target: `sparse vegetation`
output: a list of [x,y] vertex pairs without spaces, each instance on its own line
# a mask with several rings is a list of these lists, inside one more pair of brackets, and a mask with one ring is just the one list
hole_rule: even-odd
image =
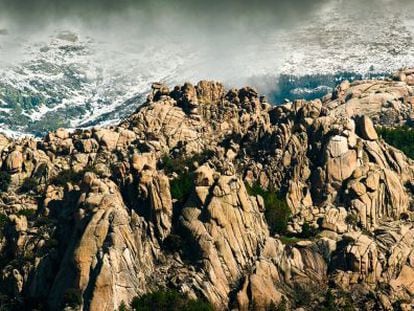
[[193,179],[192,174],[191,174],[187,172],[183,172],[170,182],[170,189],[172,197],[172,198],[177,200],[178,202],[183,203],[187,200],[193,188]]
[[306,239],[311,239],[315,237],[318,233],[318,230],[313,227],[308,223],[304,223],[302,227],[302,231],[299,235],[301,238]]
[[180,163],[175,159],[171,158],[169,155],[164,155],[161,159],[161,165],[164,170],[166,174],[174,172],[174,171],[179,167],[176,165]]
[[35,250],[26,250],[24,253],[23,258],[25,261],[29,261],[30,262],[35,260],[36,256],[35,252],[33,251]]
[[319,230],[311,226],[307,223],[304,223],[302,227],[302,232],[296,235],[283,235],[279,237],[279,239],[283,244],[288,245],[294,245],[299,242],[301,241],[314,239],[318,234]]
[[[348,293],[342,290],[337,290],[333,291],[332,289],[328,289],[328,291],[325,297],[324,306],[324,311],[338,310],[347,311],[354,311],[356,310],[356,306],[355,302],[353,302],[352,296]],[[361,295],[365,298],[367,298],[367,296],[365,295]]]
[[348,214],[345,219],[345,223],[349,225],[354,226],[358,224],[358,219],[357,215],[353,214]]
[[41,163],[35,172],[34,171],[33,177],[39,179],[46,176],[48,173],[49,169],[46,163],[42,163],[42,165]]
[[297,243],[298,242],[302,241],[302,239],[297,237],[285,236],[280,236],[280,238],[279,238],[282,243],[286,245],[293,245]]
[[35,210],[29,209],[23,209],[19,210],[16,214],[16,215],[21,216],[26,216],[28,218],[32,217],[36,212]]
[[11,177],[9,173],[5,171],[0,171],[0,191],[3,192],[7,192],[11,181]]
[[332,311],[337,310],[336,300],[335,295],[334,295],[332,290],[330,289],[328,289],[327,293],[326,291],[325,299],[323,303],[323,305],[321,309],[323,311]]
[[251,195],[259,195],[263,197],[265,205],[265,216],[270,229],[273,233],[284,234],[286,233],[288,222],[291,215],[291,211],[285,199],[278,193],[276,191],[266,190],[260,187],[257,183],[252,186],[246,183],[246,188],[250,196]]
[[191,172],[195,169],[194,163],[202,164],[208,160],[212,155],[212,151],[206,150],[190,157],[184,157],[174,158],[168,155],[163,156],[159,168],[164,170],[165,174],[172,174],[174,173],[178,175],[170,182],[170,186],[172,198],[177,200],[180,203],[184,203],[188,198],[193,188],[193,177]]
[[161,159],[161,164],[160,168],[164,170],[166,174],[170,174],[175,172],[178,173],[191,169],[190,170],[194,169],[193,163],[197,162],[198,164],[202,164],[208,160],[212,156],[213,152],[208,150],[205,150],[201,152],[190,157],[182,157],[174,158],[169,155],[164,155]]
[[128,308],[124,301],[122,301],[118,309],[118,311],[128,311]]
[[414,131],[411,127],[405,126],[400,126],[402,127],[393,128],[379,127],[376,129],[379,136],[380,136],[389,144],[405,153],[410,158],[414,159]]
[[2,213],[0,213],[0,230],[2,230],[9,221],[9,219],[7,215]]
[[40,226],[49,226],[54,224],[57,222],[53,218],[44,216],[40,216],[35,219],[35,225],[39,227]]
[[310,306],[312,302],[314,294],[314,291],[312,287],[311,289],[311,286],[304,283],[302,284],[295,284],[293,291],[294,296],[294,300],[298,307],[299,306]]
[[212,306],[208,303],[201,300],[192,300],[177,292],[169,290],[161,290],[156,292],[143,295],[142,297],[135,297],[131,303],[132,310],[137,311],[151,311],[155,310],[172,311],[211,311],[213,310]]

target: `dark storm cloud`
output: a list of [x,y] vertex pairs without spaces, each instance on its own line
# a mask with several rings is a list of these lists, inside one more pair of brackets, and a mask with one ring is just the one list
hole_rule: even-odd
[[138,22],[147,22],[150,26],[155,23],[158,17],[169,15],[179,19],[181,23],[186,20],[192,23],[208,25],[213,27],[217,24],[222,25],[236,25],[243,22],[250,22],[252,27],[261,25],[269,22],[288,23],[291,18],[301,18],[307,14],[326,0],[258,0],[254,1],[240,0],[221,1],[217,0],[204,1],[178,0],[0,0],[0,16],[20,24],[22,26],[36,24],[40,25],[62,19],[76,18],[85,23],[90,23],[125,14],[131,17],[135,15]]
[[0,0],[2,10],[17,17],[36,17],[50,14],[56,17],[69,14],[78,14],[88,16],[88,14],[96,15],[117,12],[132,8],[141,10],[152,9],[178,9],[191,12],[198,14],[213,13],[219,14],[226,13],[248,13],[248,11],[265,10],[281,9],[285,10],[306,11],[320,1],[298,0],[280,0],[276,1],[266,0],[258,0],[254,1],[248,0],[241,0],[221,1],[217,0],[203,1],[179,0]]

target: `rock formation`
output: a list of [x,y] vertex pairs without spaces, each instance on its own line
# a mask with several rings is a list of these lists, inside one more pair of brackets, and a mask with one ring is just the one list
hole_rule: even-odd
[[[1,221],[0,291],[5,304],[49,310],[60,310],[70,305],[68,299],[75,296],[78,310],[115,310],[135,297],[160,289],[171,288],[191,297],[208,300],[217,310],[264,310],[284,303],[289,310],[301,307],[318,310],[327,292],[334,294],[338,309],[353,305],[362,310],[389,310],[409,307],[414,301],[414,233],[412,205],[413,200],[414,162],[378,136],[375,126],[393,126],[412,121],[414,99],[413,70],[406,70],[385,81],[344,82],[331,94],[320,100],[291,102],[274,107],[251,88],[226,91],[220,83],[203,81],[195,86],[188,83],[172,90],[161,84],[153,84],[153,92],[136,112],[116,126],[68,131],[61,129],[50,133],[43,139],[23,138],[15,140],[0,136],[1,170],[11,178],[8,190],[0,193]],[[264,193],[277,192],[290,208],[290,216],[285,230],[276,234],[266,216],[269,208],[265,194],[250,191],[258,186]]]

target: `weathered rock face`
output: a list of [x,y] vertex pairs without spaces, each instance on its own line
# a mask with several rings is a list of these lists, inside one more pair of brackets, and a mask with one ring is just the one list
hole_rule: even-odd
[[370,140],[374,140],[378,139],[378,136],[374,127],[374,125],[370,118],[366,116],[361,116],[358,120],[357,126],[359,133],[359,137],[360,135],[363,139]]
[[350,117],[357,116],[366,116],[372,119],[376,124],[387,125],[399,125],[404,124],[407,120],[411,120],[413,108],[413,93],[411,81],[412,74],[412,70],[405,70],[395,74],[394,81],[387,80],[385,81],[356,81],[352,83],[342,83],[335,91],[332,95],[327,97],[325,104],[332,115],[338,116],[338,115]]
[[199,248],[202,266],[206,274],[204,280],[199,284],[200,288],[214,305],[221,309],[225,309],[229,301],[228,293],[232,290],[232,286],[240,280],[246,270],[252,266],[264,243],[269,234],[263,215],[259,210],[259,203],[255,197],[249,197],[242,181],[235,176],[216,176],[214,183],[206,182],[196,183],[193,197],[188,200],[182,213],[181,220],[184,227],[189,231],[194,244]]
[[[412,211],[413,193],[414,163],[401,152],[386,144],[377,134],[375,125],[395,125],[411,120],[413,93],[410,71],[398,73],[394,80],[342,83],[331,95],[315,101],[299,101],[273,107],[252,88],[226,91],[220,83],[203,81],[195,86],[188,83],[172,90],[161,84],[155,84],[146,104],[116,127],[68,131],[60,129],[38,141],[32,139],[10,140],[0,135],[1,169],[10,175],[9,191],[0,194],[2,233],[0,240],[0,292],[14,302],[31,308],[59,310],[69,306],[68,299],[75,296],[80,310],[114,310],[134,297],[157,289],[172,288],[194,298],[205,298],[218,310],[265,310],[286,301],[288,308],[305,307],[318,310],[330,285],[340,308],[349,299],[369,310],[386,310],[400,301],[414,302],[411,278],[414,274]],[[269,227],[272,204],[259,195],[249,195],[245,183],[271,191],[277,189],[289,206],[291,216],[284,236],[274,235]],[[354,293],[350,298],[339,296],[345,292]]]
[[118,188],[112,181],[99,179],[92,173],[86,173],[83,181],[76,221],[72,244],[66,251],[59,272],[56,277],[50,292],[50,307],[59,308],[68,289],[73,288],[79,289],[82,294],[84,308],[92,310],[114,310],[124,301],[128,301],[131,296],[135,296],[140,291],[144,292],[147,290],[146,279],[154,272],[153,258],[157,246],[157,241],[146,238],[147,224],[135,213],[128,213]]
[[9,172],[13,174],[14,173],[18,173],[22,170],[23,162],[23,156],[21,152],[17,150],[11,152],[7,158],[6,161],[6,167]]

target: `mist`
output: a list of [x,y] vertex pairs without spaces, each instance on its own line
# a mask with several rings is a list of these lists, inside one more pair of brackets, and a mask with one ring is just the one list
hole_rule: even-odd
[[[304,25],[311,23],[312,19],[327,6],[333,3],[343,3],[344,12],[349,16],[355,16],[356,22],[360,22],[365,12],[384,7],[383,11],[394,10],[409,6],[410,0],[367,0],[363,1],[351,0],[345,2],[341,0],[260,0],[256,1],[240,0],[221,1],[217,0],[206,1],[176,0],[71,0],[0,0],[0,66],[17,64],[26,58],[27,45],[32,46],[41,42],[46,44],[54,36],[61,31],[72,31],[78,35],[81,40],[92,40],[95,44],[91,61],[105,67],[108,74],[114,69],[129,71],[130,76],[156,70],[156,66],[166,67],[165,75],[160,77],[179,83],[185,80],[213,79],[223,81],[230,85],[240,86],[253,76],[260,76],[278,72],[281,65],[289,56],[282,42],[278,42],[283,36]],[[302,44],[305,51],[307,43],[305,40]],[[170,77],[175,72],[175,78]]]
[[276,70],[284,51],[273,48],[271,58],[268,50],[262,48],[271,40],[273,32],[289,29],[305,22],[308,17],[328,1],[323,0],[313,1],[302,0],[266,1],[237,1],[143,0],[139,1],[127,0],[94,0],[90,1],[42,0],[0,0],[0,29],[7,29],[8,35],[0,37],[0,42],[3,54],[2,61],[9,64],[17,63],[21,53],[22,43],[45,42],[58,31],[68,30],[76,33],[82,38],[91,38],[95,41],[102,43],[95,52],[96,62],[103,64],[110,62],[112,67],[134,61],[138,71],[142,70],[145,65],[156,60],[135,58],[144,50],[165,49],[169,53],[178,57],[191,60],[180,68],[181,76],[176,79],[219,79],[235,83],[255,71],[253,67],[265,64],[271,70]]

